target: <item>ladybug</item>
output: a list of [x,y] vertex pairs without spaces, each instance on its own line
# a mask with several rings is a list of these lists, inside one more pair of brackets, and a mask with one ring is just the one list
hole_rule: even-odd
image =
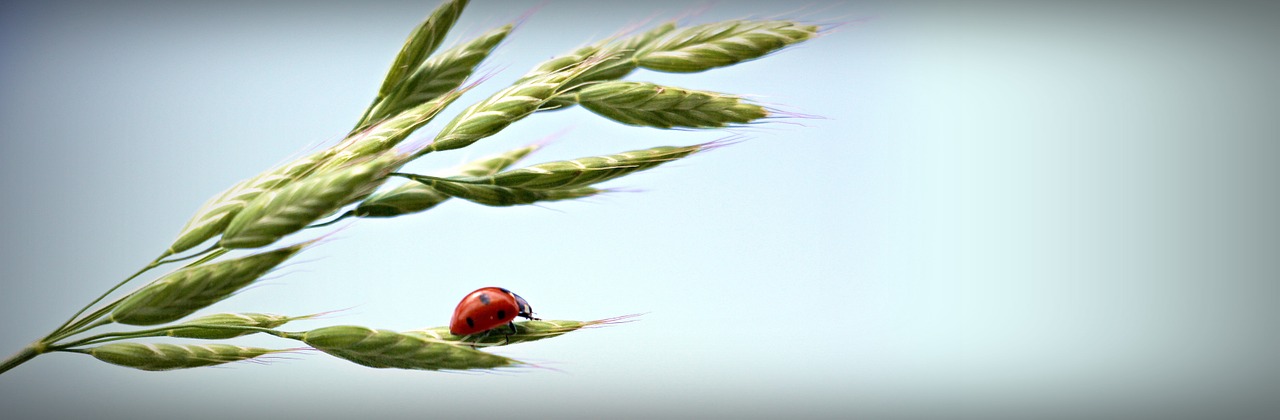
[[512,321],[519,316],[533,320],[539,320],[533,316],[532,307],[523,298],[504,288],[496,287],[485,287],[476,290],[465,296],[456,308],[450,323],[450,333],[454,335],[470,335],[496,328],[506,324],[515,332],[515,327]]

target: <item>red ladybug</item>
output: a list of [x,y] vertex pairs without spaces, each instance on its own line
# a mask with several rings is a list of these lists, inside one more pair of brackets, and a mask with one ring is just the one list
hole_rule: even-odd
[[485,287],[474,291],[464,297],[456,308],[450,323],[450,332],[455,335],[469,335],[489,330],[507,324],[511,326],[512,332],[516,331],[512,322],[517,316],[535,320],[531,307],[524,299],[509,290],[498,287]]

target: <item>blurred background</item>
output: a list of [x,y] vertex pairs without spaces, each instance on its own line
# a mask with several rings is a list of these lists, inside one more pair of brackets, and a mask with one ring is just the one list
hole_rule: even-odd
[[[816,115],[725,131],[669,131],[621,126],[579,109],[535,115],[468,149],[427,156],[411,168],[425,173],[569,130],[528,163],[743,136],[749,140],[608,184],[634,190],[589,200],[495,209],[455,200],[418,216],[353,222],[260,285],[208,310],[300,314],[351,308],[322,320],[288,325],[286,331],[344,323],[399,330],[444,325],[461,296],[480,286],[500,285],[523,295],[544,318],[588,320],[644,312],[638,321],[494,351],[556,370],[531,369],[475,374],[370,369],[321,354],[302,354],[264,366],[245,364],[162,373],[134,371],[73,354],[44,355],[0,376],[0,405],[7,418],[334,418],[394,416],[492,418],[1264,418],[1280,415],[1280,308],[1278,127],[1280,10],[1266,2],[782,2],[501,2],[477,0],[465,11],[449,42],[531,15],[485,65],[493,77],[412,138],[428,137],[465,106],[505,86],[540,61],[634,25],[679,17],[692,24],[741,17],[780,17],[840,26],[824,36],[758,61],[698,74],[635,73],[630,79],[747,95],[785,111]],[[236,182],[303,152],[338,141],[367,105],[408,33],[437,2],[15,2],[0,6],[0,354],[13,352],[52,329],[82,305],[158,255],[202,202]],[[238,343],[293,348],[297,342],[251,336]]]

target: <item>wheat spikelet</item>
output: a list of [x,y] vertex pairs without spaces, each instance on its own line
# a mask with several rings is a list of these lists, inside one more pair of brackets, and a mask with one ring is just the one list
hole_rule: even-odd
[[444,340],[436,340],[417,334],[405,333],[354,326],[332,326],[290,335],[290,337],[300,340],[320,351],[362,365],[371,367],[428,370],[453,370],[490,369],[521,364],[521,362],[508,358],[479,351],[467,346]]
[[653,168],[665,163],[683,158],[723,143],[723,141],[684,147],[665,146],[608,155],[545,163],[482,177],[469,177],[461,176],[445,178],[412,174],[395,174],[421,183],[440,193],[489,206],[510,206],[582,198],[609,191],[590,187],[591,185]]
[[[353,214],[359,217],[391,217],[425,211],[447,200],[450,196],[419,182],[408,182],[391,189],[374,193],[358,205]],[[507,168],[542,146],[530,145],[499,154],[478,159],[450,172],[463,176],[479,176],[490,175]]]
[[585,72],[574,81],[575,84],[589,82],[615,80],[625,77],[638,67],[638,62],[636,58],[640,50],[661,37],[676,29],[676,24],[668,21],[649,30],[608,44],[601,48],[604,54],[611,54],[612,59]]
[[415,181],[421,182],[444,194],[476,203],[490,206],[501,207],[583,198],[603,193],[608,191],[589,187],[561,189],[535,189],[476,184],[460,183],[445,179],[434,178],[412,177]]
[[637,315],[627,315],[618,317],[589,321],[555,320],[536,320],[517,322],[513,323],[514,331],[507,327],[500,327],[475,334],[460,336],[451,334],[448,327],[438,327],[407,331],[404,334],[416,334],[435,340],[453,341],[466,345],[479,347],[508,345],[534,341],[555,337],[584,328],[628,322]]
[[376,120],[371,118],[373,110],[389,95],[401,85],[420,67],[425,59],[437,49],[468,3],[468,0],[449,0],[437,7],[428,18],[413,30],[392,64],[374,100],[352,132],[358,131]]
[[613,81],[590,85],[573,94],[573,100],[594,113],[624,124],[661,128],[718,128],[733,124],[747,123],[767,116],[768,112],[761,106],[744,102],[740,97],[711,92],[688,90],[649,83]]
[[541,108],[548,100],[562,93],[572,79],[601,62],[605,58],[593,56],[561,70],[521,80],[480,102],[469,107],[444,127],[431,144],[422,153],[455,149],[468,146],[479,140],[492,135]]
[[740,20],[699,25],[670,32],[640,48],[636,55],[638,66],[651,70],[682,73],[697,72],[731,65],[761,57],[790,45],[807,40],[817,35],[819,28],[813,25],[804,25],[788,21],[744,21]]
[[553,98],[543,105],[542,109],[563,109],[576,103],[569,94],[592,82],[621,79],[639,67],[634,55],[639,49],[676,27],[674,23],[669,22],[645,32],[619,40],[606,40],[596,44],[582,47],[572,52],[541,63],[527,74],[525,78],[552,72],[582,61],[594,55],[610,57],[597,65],[587,70],[568,83],[566,93]]
[[308,155],[249,179],[240,182],[206,202],[182,229],[174,243],[165,251],[165,256],[182,252],[190,249],[222,233],[230,222],[244,207],[248,202],[252,201],[262,194],[290,183],[308,174],[332,155],[335,151],[330,149]]
[[409,174],[397,174],[426,185],[438,192],[454,197],[484,205],[502,207],[581,198],[600,194],[608,191],[589,187],[554,189],[537,189],[517,187],[507,187],[494,185],[459,182],[452,179]]
[[448,91],[433,99],[411,107],[390,118],[379,122],[352,135],[331,149],[329,155],[321,164],[314,168],[313,173],[324,173],[351,165],[355,161],[371,158],[389,150],[399,144],[417,129],[431,121],[438,113],[457,99],[469,88]]
[[285,351],[253,347],[246,347],[224,344],[183,345],[158,343],[152,344],[125,342],[123,343],[111,343],[83,350],[75,351],[89,354],[102,361],[116,365],[149,371],[161,371],[210,366],[253,359],[267,354]]
[[260,313],[219,313],[196,318],[173,326],[162,335],[181,338],[216,339],[228,339],[259,332],[250,330],[239,330],[219,327],[240,327],[275,328],[283,325],[291,321],[310,318],[317,315],[296,316],[292,317],[283,315]]
[[219,242],[220,246],[228,249],[261,247],[275,242],[284,236],[298,231],[319,219],[326,216],[372,192],[385,178],[390,171],[403,164],[405,157],[392,153],[325,173],[310,177],[262,195],[247,205],[229,224]]
[[306,247],[309,242],[284,248],[220,262],[181,269],[160,278],[125,297],[111,312],[110,319],[118,323],[132,325],[155,325],[177,320],[230,296],[237,291],[253,282]]
[[421,103],[433,100],[449,91],[459,88],[475,69],[512,30],[513,25],[506,25],[485,33],[469,41],[436,54],[424,62],[419,69],[407,78],[386,97],[374,106],[362,124],[386,118]]
[[601,45],[588,45],[576,49],[569,53],[558,56],[543,62],[536,66],[520,78],[516,83],[532,80],[548,76],[572,67],[597,55],[601,50]]
[[447,179],[456,183],[489,185],[512,188],[521,188],[538,190],[549,189],[568,189],[584,187],[650,169],[669,162],[684,158],[724,143],[722,141],[682,147],[666,146],[637,150],[615,154],[544,163],[508,171],[485,177],[454,177]]

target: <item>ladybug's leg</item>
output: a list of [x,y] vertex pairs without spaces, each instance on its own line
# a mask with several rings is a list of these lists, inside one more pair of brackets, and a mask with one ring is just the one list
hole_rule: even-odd
[[504,334],[504,341],[503,345],[509,344],[511,340],[509,340],[511,335],[516,333],[517,331],[513,321],[509,323],[510,333],[506,334]]

